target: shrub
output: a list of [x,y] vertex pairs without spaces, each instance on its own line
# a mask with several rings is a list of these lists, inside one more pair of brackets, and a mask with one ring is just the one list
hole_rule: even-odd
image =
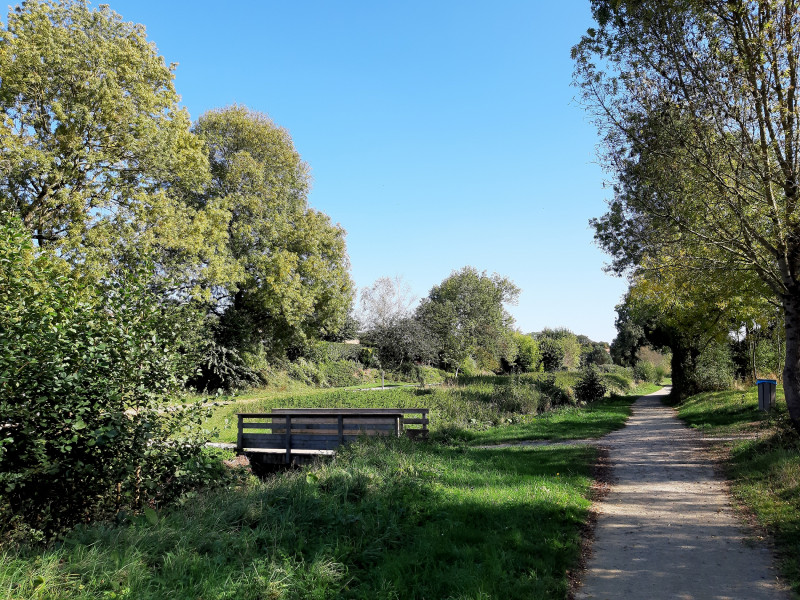
[[574,389],[577,400],[586,403],[595,401],[603,397],[607,391],[607,387],[603,380],[601,375],[597,369],[590,365],[583,372]]
[[446,372],[434,367],[425,365],[415,365],[415,372],[416,380],[423,385],[428,384],[437,384],[442,383],[446,380],[447,376]]
[[571,404],[573,400],[571,392],[565,388],[558,385],[555,375],[548,374],[534,379],[534,387],[540,393],[543,398],[543,408],[548,408],[551,406],[557,406],[567,404]]
[[547,338],[539,340],[539,346],[541,354],[541,360],[543,368],[546,372],[554,372],[562,369],[565,355],[565,350],[558,340]]
[[633,368],[634,377],[637,381],[657,383],[658,379],[658,374],[655,365],[647,361],[639,360]]
[[337,361],[328,361],[319,365],[319,370],[329,385],[333,387],[341,387],[357,385],[364,380],[359,376],[360,368],[358,364],[348,360],[339,360]]
[[529,372],[541,370],[541,364],[542,358],[538,342],[530,336],[514,332],[512,335],[513,340],[517,347],[517,355],[515,363],[516,368],[521,372]]
[[63,260],[46,253],[37,253],[18,221],[4,220],[0,214],[0,409],[2,432],[0,439],[0,513],[14,513],[16,523],[49,536],[76,523],[107,514],[121,505],[168,502],[198,483],[198,473],[206,471],[201,454],[205,440],[199,435],[200,408],[160,410],[182,385],[179,341],[169,335],[173,314],[148,291],[150,272],[124,271],[102,286],[75,280]]
[[494,385],[492,396],[495,404],[500,411],[508,413],[523,414],[536,414],[543,404],[541,395],[532,384],[515,377],[506,384]]
[[317,365],[301,357],[294,361],[290,362],[287,368],[288,375],[293,379],[302,383],[313,386],[324,386],[328,384],[328,381],[324,374]]
[[732,387],[734,379],[734,366],[729,346],[723,343],[713,343],[704,349],[698,358],[694,372],[690,376],[698,391],[706,391],[723,390]]

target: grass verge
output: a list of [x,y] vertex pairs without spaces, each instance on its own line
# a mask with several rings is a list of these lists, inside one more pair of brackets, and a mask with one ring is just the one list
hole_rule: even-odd
[[788,423],[782,389],[778,387],[778,407],[773,413],[765,414],[757,410],[757,388],[753,387],[745,391],[727,391],[706,393],[691,397],[678,407],[679,417],[708,436],[744,436],[754,438],[726,443],[723,448],[723,466],[730,481],[732,495],[774,538],[778,552],[781,571],[796,594],[800,595],[800,439]]

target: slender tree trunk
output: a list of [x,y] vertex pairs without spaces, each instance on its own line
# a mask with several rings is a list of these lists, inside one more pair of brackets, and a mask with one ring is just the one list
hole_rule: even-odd
[[783,297],[784,317],[786,335],[785,346],[785,361],[783,373],[783,386],[788,410],[792,423],[796,430],[800,433],[800,289],[790,289],[790,292]]

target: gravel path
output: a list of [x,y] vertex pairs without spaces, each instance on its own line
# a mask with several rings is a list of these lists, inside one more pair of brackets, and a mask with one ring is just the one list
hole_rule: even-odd
[[622,598],[629,599],[685,599],[734,600],[789,599],[789,594],[777,580],[770,551],[762,546],[749,543],[747,534],[731,511],[723,482],[715,474],[699,434],[685,426],[674,415],[674,411],[662,405],[659,397],[669,393],[667,389],[638,399],[626,427],[605,437],[602,442],[609,450],[614,480],[609,494],[600,505],[593,546],[593,556],[589,559],[582,586],[576,593],[577,600]]

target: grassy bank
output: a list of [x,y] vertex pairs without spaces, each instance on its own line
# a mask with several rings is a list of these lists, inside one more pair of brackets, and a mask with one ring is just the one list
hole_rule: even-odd
[[[199,494],[178,507],[119,517],[118,522],[81,527],[48,548],[5,548],[0,555],[0,598],[285,599],[329,598],[382,599],[423,598],[494,599],[565,598],[568,592],[567,571],[578,562],[581,526],[586,522],[595,449],[584,445],[479,449],[471,444],[520,439],[569,439],[601,435],[622,425],[634,397],[606,399],[589,407],[566,407],[537,416],[518,415],[524,422],[499,424],[473,423],[459,413],[493,415],[479,412],[509,381],[476,381],[454,388],[430,390],[399,389],[376,392],[337,391],[305,396],[296,400],[330,406],[333,399],[369,406],[405,402],[435,406],[441,415],[456,415],[425,444],[402,439],[368,440],[344,449],[334,460],[277,475],[264,481],[245,475],[227,488]],[[287,396],[246,401],[286,404]]]
[[626,407],[638,395],[659,389],[653,384],[643,384],[629,389],[624,396],[615,396],[585,408],[576,408],[571,398],[571,388],[579,374],[563,373],[556,377],[553,387],[543,394],[534,387],[535,378],[530,376],[517,379],[506,376],[473,377],[460,379],[459,383],[426,388],[412,387],[397,387],[384,390],[324,389],[310,390],[293,393],[258,390],[234,399],[214,408],[212,416],[204,426],[216,432],[215,441],[234,442],[236,438],[237,412],[268,412],[274,408],[369,408],[390,407],[409,408],[424,407],[430,410],[431,432],[442,439],[478,444],[541,439],[575,439],[597,437],[622,426],[630,411]]
[[567,590],[566,571],[578,558],[580,525],[585,521],[593,449],[578,447],[466,451],[427,444],[411,444],[403,442],[354,446],[332,462],[305,471],[286,474],[261,482],[252,478],[238,489],[206,495],[186,506],[151,518],[137,517],[122,525],[84,528],[42,554],[5,553],[0,570],[0,593],[6,598],[298,598],[564,598]]
[[678,407],[678,414],[689,425],[699,429],[709,436],[739,436],[753,438],[726,443],[724,465],[726,473],[732,483],[731,489],[735,500],[745,507],[773,536],[779,552],[781,569],[795,592],[800,595],[800,438],[790,427],[786,418],[786,407],[781,387],[778,388],[778,407],[773,414],[764,414],[757,410],[757,389],[754,387],[744,391],[729,391],[706,393],[691,397]]

